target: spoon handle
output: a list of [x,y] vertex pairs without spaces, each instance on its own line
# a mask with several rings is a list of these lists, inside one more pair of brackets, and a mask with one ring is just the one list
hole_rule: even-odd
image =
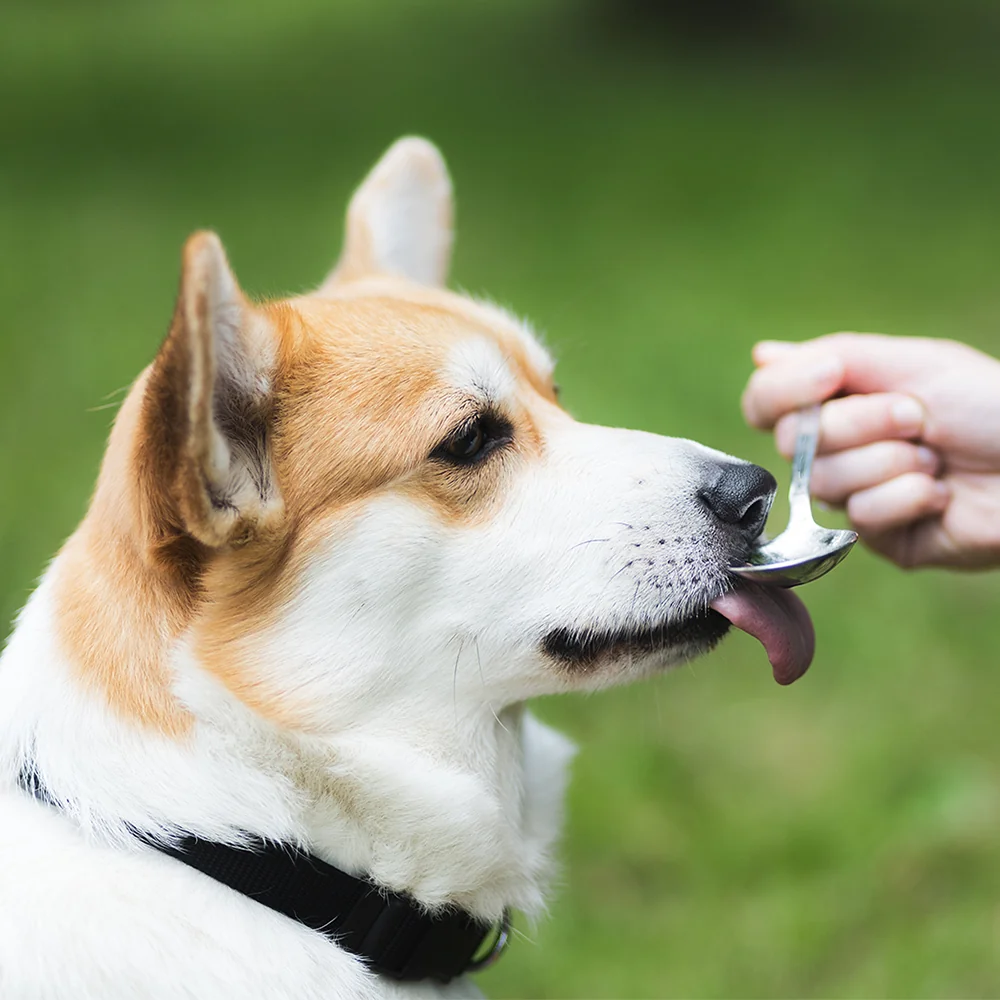
[[809,490],[809,483],[812,465],[818,441],[820,420],[820,404],[815,404],[800,410],[789,494],[790,513],[792,518],[800,518],[804,512],[808,519],[812,520]]

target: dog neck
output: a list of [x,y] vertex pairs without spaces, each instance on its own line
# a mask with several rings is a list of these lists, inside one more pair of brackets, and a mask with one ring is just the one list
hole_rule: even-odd
[[[238,843],[249,834],[294,844],[353,874],[366,873],[385,887],[410,894],[429,907],[454,904],[485,920],[496,920],[506,906],[537,913],[550,875],[550,850],[558,831],[569,744],[519,707],[446,721],[390,716],[362,722],[355,729],[322,737],[285,731],[255,714],[200,665],[184,635],[168,643],[170,655],[165,666],[172,698],[143,721],[124,715],[99,686],[85,684],[83,666],[68,654],[59,617],[67,572],[78,565],[79,534],[56,560],[24,610],[0,664],[0,771],[7,786],[28,766],[81,830],[91,840],[127,846],[134,830],[167,837],[182,831],[221,842]],[[110,652],[122,634],[149,626],[148,613],[125,604],[114,609],[119,631],[100,639]]]
[[[453,713],[375,699],[321,735],[257,710],[251,684],[239,691],[201,660],[195,634],[202,601],[192,566],[200,556],[182,537],[159,537],[149,527],[154,520],[136,491],[133,450],[143,378],[119,412],[89,513],[54,561],[21,615],[0,663],[0,780],[12,786],[23,769],[30,768],[88,838],[128,846],[132,830],[163,837],[183,832],[234,844],[251,835],[294,844],[353,874],[367,874],[390,889],[409,893],[429,907],[452,903],[485,920],[496,920],[506,906],[532,912],[540,908],[559,820],[570,744],[515,705],[497,713],[480,699],[456,700]],[[442,663],[439,676],[451,678],[454,663]]]

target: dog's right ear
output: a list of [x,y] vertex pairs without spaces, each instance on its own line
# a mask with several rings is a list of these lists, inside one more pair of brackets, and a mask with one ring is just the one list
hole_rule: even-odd
[[171,329],[150,371],[144,394],[137,459],[154,537],[167,538],[181,532],[212,548],[243,541],[281,514],[281,504],[274,479],[269,444],[272,415],[272,383],[276,358],[276,337],[269,320],[246,300],[232,273],[217,235],[204,231],[189,238],[184,249],[180,288]]

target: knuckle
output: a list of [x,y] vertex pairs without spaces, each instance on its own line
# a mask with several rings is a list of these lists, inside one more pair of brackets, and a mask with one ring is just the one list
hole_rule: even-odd
[[839,353],[840,352],[851,353],[856,349],[859,343],[865,339],[869,335],[851,331],[840,331],[820,338],[817,342],[832,348]]
[[969,356],[974,356],[977,352],[967,344],[952,338],[933,338],[929,342],[953,353],[964,357]]
[[917,447],[907,442],[899,441],[884,441],[876,444],[877,452],[875,459],[877,464],[884,468],[886,472],[885,479],[911,472],[918,472],[923,470],[924,466],[920,453]]

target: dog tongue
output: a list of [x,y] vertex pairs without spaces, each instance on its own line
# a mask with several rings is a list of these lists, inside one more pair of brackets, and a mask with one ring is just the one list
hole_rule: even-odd
[[809,667],[814,653],[815,637],[813,626],[808,612],[801,600],[787,589],[749,584],[722,596],[712,603],[711,607],[730,621],[733,625],[758,639],[764,647],[772,666],[774,679],[780,684],[787,685],[801,677]]

